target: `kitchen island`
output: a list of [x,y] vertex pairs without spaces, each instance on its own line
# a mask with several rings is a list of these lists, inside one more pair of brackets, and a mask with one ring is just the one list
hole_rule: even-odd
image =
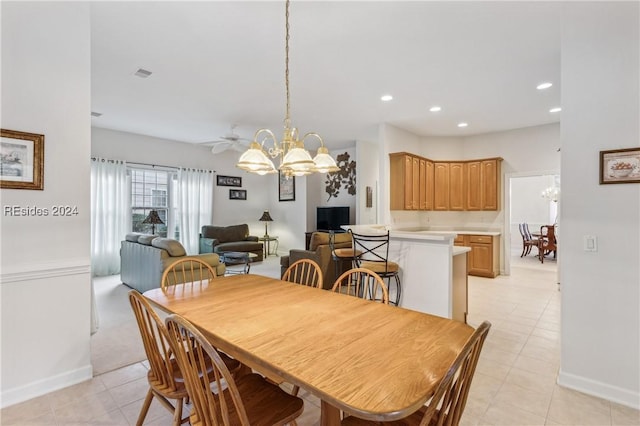
[[[467,247],[454,246],[453,242],[457,234],[452,232],[419,231],[399,229],[395,230],[383,225],[346,225],[342,228],[361,234],[383,234],[390,230],[389,260],[399,263],[402,288],[400,306],[409,309],[432,314],[465,322],[467,311],[467,254],[471,249]],[[390,300],[395,296],[390,295]]]

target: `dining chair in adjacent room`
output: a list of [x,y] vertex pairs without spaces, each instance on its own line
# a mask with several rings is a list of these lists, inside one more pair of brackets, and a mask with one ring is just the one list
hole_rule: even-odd
[[389,304],[388,290],[382,278],[377,274],[369,269],[363,268],[354,268],[345,272],[337,278],[333,287],[332,291],[339,293],[358,297],[369,300],[379,301],[385,304]]
[[544,263],[544,257],[548,254],[552,252],[555,260],[557,253],[557,241],[555,233],[555,225],[542,225],[540,231],[541,235],[538,248],[539,251],[538,256],[541,263]]
[[458,425],[465,407],[470,387],[484,342],[491,326],[489,322],[485,321],[476,329],[448,369],[428,403],[408,417],[394,421],[382,422],[363,420],[353,416],[346,417],[341,421],[341,426],[367,426],[380,425],[397,426]]
[[[147,377],[149,385],[149,389],[139,415],[136,425],[141,426],[143,423],[153,398],[156,397],[165,408],[174,413],[173,426],[189,421],[188,417],[181,419],[183,403],[188,397],[182,374],[168,340],[169,337],[164,323],[143,296],[135,290],[130,290],[129,299],[138,325],[149,366]],[[223,359],[226,366],[235,374],[240,371],[242,364],[223,353]],[[209,359],[206,363],[211,371],[211,363]],[[170,400],[176,400],[176,405],[171,404]]]
[[538,248],[539,242],[537,238],[533,238],[531,234],[528,230],[528,227],[526,223],[518,224],[520,233],[522,237],[523,245],[523,249],[520,257],[527,256],[530,252],[532,247]]
[[322,288],[323,276],[321,268],[314,260],[304,258],[306,259],[301,259],[295,262],[288,267],[282,277],[282,280],[317,288]]
[[201,285],[210,283],[211,280],[217,277],[215,269],[204,261],[194,258],[185,257],[173,262],[164,272],[161,279],[161,288],[165,289],[171,286],[182,285]]
[[365,235],[356,233],[350,230],[352,237],[353,245],[353,249],[360,253],[354,258],[356,267],[368,269],[374,272],[382,278],[387,280],[387,289],[391,292],[392,277],[394,279],[395,289],[395,298],[391,303],[397,306],[400,302],[401,296],[401,283],[399,275],[399,265],[395,262],[389,260],[389,244],[390,238],[389,233]]
[[[169,340],[184,378],[192,406],[190,421],[192,425],[205,426],[223,425],[227,426],[272,425],[296,424],[295,419],[302,414],[304,405],[302,399],[287,393],[275,384],[255,373],[246,374],[239,377],[234,377],[221,359],[220,354],[202,334],[187,320],[177,315],[171,315],[166,320]],[[211,359],[214,374],[205,374],[207,366],[201,361],[206,357]]]

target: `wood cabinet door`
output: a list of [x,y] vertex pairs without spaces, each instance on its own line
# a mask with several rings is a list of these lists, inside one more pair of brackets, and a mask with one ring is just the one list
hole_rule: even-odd
[[405,168],[405,155],[397,154],[390,154],[390,174],[389,178],[390,196],[390,210],[401,210],[405,209],[405,195],[406,191],[405,184]]
[[410,155],[406,155],[404,160],[405,164],[404,169],[404,210],[411,210],[413,207],[413,159]]
[[481,190],[482,210],[498,210],[499,202],[500,175],[499,166],[499,161],[495,159],[490,160],[485,160],[481,162],[481,181],[482,183]]
[[466,194],[467,197],[466,202],[466,210],[482,210],[482,191],[483,185],[481,177],[482,173],[481,172],[482,169],[480,160],[467,163],[466,178],[467,189]]
[[449,165],[449,210],[455,210],[459,211],[464,210],[465,204],[465,182],[464,178],[465,174],[465,163],[457,163],[451,162]]
[[411,209],[415,210],[419,209],[420,179],[420,172],[419,167],[420,159],[417,157],[412,157],[412,165],[411,170],[412,184],[411,205]]
[[471,254],[469,258],[469,273],[474,275],[487,276],[492,276],[493,274],[492,268],[493,262],[492,254],[493,254],[492,244],[470,243],[469,245],[471,249]]
[[419,162],[419,210],[426,210],[427,200],[426,202],[427,191],[426,184],[427,186],[426,173],[426,159],[420,159]]
[[449,210],[449,163],[434,163],[434,210]]
[[425,181],[426,186],[425,189],[425,193],[426,199],[425,210],[433,210],[434,208],[434,163],[430,161],[426,160],[425,163],[426,172]]

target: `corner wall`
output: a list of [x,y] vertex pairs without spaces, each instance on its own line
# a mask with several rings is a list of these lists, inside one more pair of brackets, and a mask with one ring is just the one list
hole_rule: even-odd
[[[560,384],[571,388],[640,409],[640,201],[640,183],[599,185],[599,150],[639,147],[640,135],[640,4],[636,2],[567,2],[564,6],[562,45],[562,192],[571,196],[563,197],[560,257],[562,264],[560,275],[562,296]],[[583,250],[583,235],[596,235],[597,252],[588,252]]]
[[[90,184],[90,16],[88,3],[3,2],[1,18],[2,66],[2,128],[45,135],[44,150],[44,191],[1,189],[0,263],[1,335],[1,406],[5,407],[91,378],[90,351]],[[12,216],[5,214],[4,206],[15,206],[48,208],[49,214],[45,216]],[[64,205],[77,207],[78,215],[53,216],[51,206]]]

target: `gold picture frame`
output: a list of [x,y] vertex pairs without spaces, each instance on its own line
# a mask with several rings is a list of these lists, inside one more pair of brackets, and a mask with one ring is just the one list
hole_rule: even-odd
[[279,195],[279,201],[295,201],[295,176],[287,176],[281,172],[279,172],[279,183],[278,187]]
[[4,129],[0,129],[0,188],[13,189],[43,190],[44,158],[44,135]]
[[600,151],[600,184],[633,183],[640,183],[640,148],[629,148],[623,149]]

